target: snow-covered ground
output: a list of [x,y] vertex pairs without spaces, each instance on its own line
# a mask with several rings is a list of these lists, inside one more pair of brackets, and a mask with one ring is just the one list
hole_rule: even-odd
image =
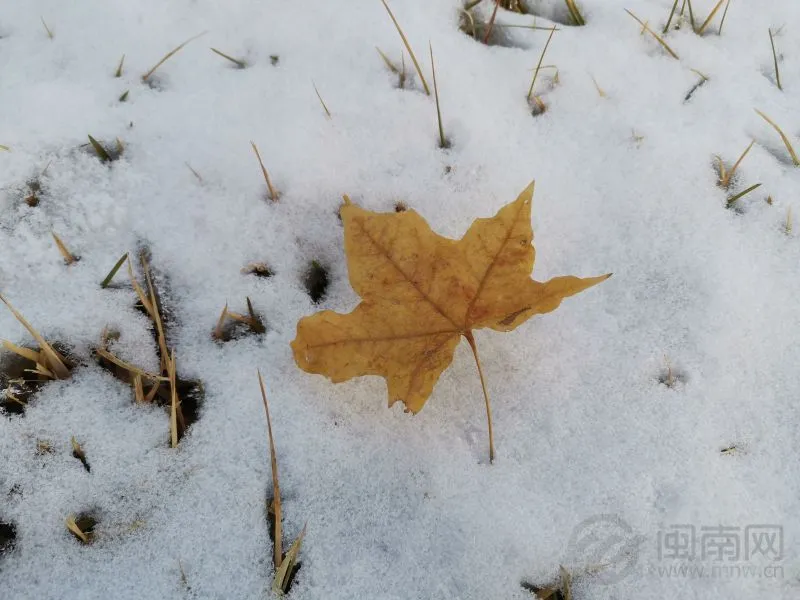
[[[273,569],[265,510],[270,481],[269,454],[256,368],[266,380],[279,459],[287,545],[308,522],[293,599],[531,599],[521,583],[552,584],[562,564],[573,576],[572,597],[577,599],[800,598],[800,236],[787,223],[800,214],[800,176],[779,136],[753,109],[772,117],[800,152],[800,4],[793,0],[731,0],[721,36],[717,33],[724,3],[702,36],[677,16],[665,40],[680,59],[673,59],[623,8],[661,32],[673,0],[581,0],[586,27],[558,26],[547,55],[536,84],[547,111],[534,117],[525,96],[549,32],[503,26],[504,45],[487,46],[460,32],[459,0],[395,0],[390,4],[431,83],[428,41],[434,53],[447,150],[439,149],[434,99],[426,96],[405,52],[410,83],[402,90],[374,47],[400,65],[402,42],[379,0],[281,2],[248,0],[0,1],[0,145],[0,231],[0,291],[47,339],[68,345],[82,362],[70,379],[46,384],[21,414],[0,415],[0,522],[15,525],[16,541],[0,555],[2,598],[261,598],[269,596]],[[337,211],[343,193],[368,209],[391,211],[398,200],[421,213],[438,233],[459,238],[471,223],[513,200],[532,178],[537,181],[533,212],[538,281],[560,274],[593,275],[613,271],[615,277],[507,334],[476,332],[494,408],[497,461],[488,465],[483,397],[469,348],[463,343],[423,411],[414,417],[387,406],[384,380],[366,377],[337,385],[297,369],[289,346],[299,318],[324,308],[347,312],[359,301],[349,284]],[[199,417],[177,449],[168,448],[169,415],[163,408],[134,405],[132,388],[100,367],[91,355],[105,327],[120,332],[114,351],[144,369],[159,370],[154,340],[122,268],[109,290],[98,285],[120,255],[147,246],[172,323],[168,334],[181,377],[201,379],[206,391]],[[219,344],[210,337],[223,306],[244,314],[247,295],[265,319],[267,333]],[[65,529],[65,517],[87,511],[98,517],[95,543],[83,546]],[[303,281],[312,260],[327,268],[331,283],[322,301],[312,303]],[[527,0],[541,28],[566,19],[562,0]],[[0,337],[30,347],[34,341],[8,310],[0,306]],[[716,154],[729,166],[755,140],[728,191],[717,186]],[[125,152],[109,166],[101,163],[86,145],[88,134]],[[256,142],[281,199],[271,203],[250,141]],[[171,48],[205,30],[157,70],[150,86],[140,79]],[[534,17],[499,10],[497,24],[531,25]],[[275,274],[263,279],[240,271],[251,262],[266,262]],[[82,259],[66,267],[50,232]],[[717,0],[692,1],[698,27]],[[783,90],[777,88],[768,31],[772,28]],[[763,185],[726,209],[726,198],[758,182]],[[675,526],[695,532],[695,561]],[[72,456],[71,436],[81,444],[92,472]],[[41,183],[38,207],[25,203],[33,178]],[[243,70],[208,50],[211,46],[247,62]],[[472,13],[487,20],[493,5],[485,0]],[[703,574],[668,570],[689,564],[706,568]],[[327,119],[313,86],[331,112]]]

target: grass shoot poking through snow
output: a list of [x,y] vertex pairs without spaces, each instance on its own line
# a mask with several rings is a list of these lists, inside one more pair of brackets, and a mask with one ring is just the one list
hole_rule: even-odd
[[55,232],[50,232],[56,244],[59,251],[63,258],[66,265],[68,266],[76,263],[80,258],[71,253],[65,244],[61,239]]
[[657,40],[662,47],[675,59],[679,59],[677,54],[666,42],[663,38],[651,29],[648,24],[642,21],[633,13],[630,10],[626,9],[624,10],[641,25],[643,30],[651,34],[652,37]]
[[384,6],[396,28],[411,58],[422,85],[427,96],[430,96],[430,90],[414,53],[403,31],[388,5],[386,0],[381,0]]
[[38,352],[27,351],[4,340],[2,346],[32,361],[35,365],[35,371],[39,376],[43,376],[49,379],[66,379],[70,377],[70,370],[64,357],[47,342],[7,300],[1,293],[0,300],[5,304],[15,317],[28,331],[40,347]]
[[105,288],[109,286],[116,274],[125,262],[129,260],[129,253],[127,252],[121,256],[100,284],[101,288]]
[[234,64],[236,68],[243,69],[247,67],[247,64],[244,60],[235,58],[215,48],[211,47],[210,50],[216,54],[229,61]]
[[193,41],[204,35],[207,32],[202,32],[188,39],[184,42],[180,44],[161,58],[154,66],[141,77],[143,82],[148,82],[159,67],[161,67],[164,63],[181,50],[188,44]]
[[786,148],[790,155],[792,161],[795,166],[800,166],[800,158],[796,153],[790,140],[780,127],[771,119],[765,114],[757,109],[754,110],[770,125],[774,128],[781,138]]
[[312,81],[313,86],[316,94],[323,109],[328,119],[332,117],[331,113],[320,94],[316,84]]
[[429,46],[433,83],[434,87],[435,101],[437,117],[439,140],[439,148],[446,149],[450,147],[450,143],[445,136],[442,121],[439,97],[432,46],[429,42]]
[[259,151],[255,143],[251,141],[251,146],[257,158],[268,190],[269,198],[272,202],[276,202],[279,198],[279,193],[273,185],[267,170],[264,164]]
[[777,55],[774,42],[774,38],[773,33],[771,27],[768,30],[770,41],[773,58],[774,69],[775,75],[775,81],[778,89],[782,91],[783,89],[781,82]]
[[726,169],[725,165],[721,157],[717,156],[718,170],[718,185],[724,189],[728,189],[738,168],[755,143],[755,140],[752,140],[730,169]]
[[[542,66],[543,59],[556,30],[555,25],[550,29],[550,33],[546,41],[534,71],[533,77],[527,95],[527,100],[531,103],[532,97],[536,98],[534,94],[534,88],[538,74]],[[540,99],[538,103],[541,103]]]

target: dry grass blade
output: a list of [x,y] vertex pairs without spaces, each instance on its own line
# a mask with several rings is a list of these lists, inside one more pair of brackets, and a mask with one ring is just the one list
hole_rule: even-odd
[[87,472],[90,472],[90,468],[85,452],[74,436],[71,436],[72,455],[82,463]]
[[794,166],[800,166],[800,159],[795,152],[793,147],[789,139],[778,125],[765,114],[757,109],[754,110],[769,124],[773,127],[780,136],[792,159]]
[[162,319],[160,313],[157,294],[152,279],[148,263],[143,252],[140,259],[147,283],[152,311],[151,316],[156,327],[157,337],[161,358],[161,366],[162,372],[166,369],[168,353]]
[[737,169],[755,143],[753,139],[751,142],[734,164],[731,169],[726,171],[720,159],[720,185],[726,188],[728,187]]
[[2,346],[8,350],[34,363],[41,363],[41,353],[31,349],[19,346],[7,340],[2,340]]
[[793,229],[793,225],[792,208],[790,205],[787,210],[787,216],[784,230],[786,235],[791,235]]
[[758,188],[763,184],[757,183],[734,195],[728,198],[727,201],[726,207],[729,208],[737,201],[746,195]]
[[5,152],[10,152],[11,150],[12,149],[8,146],[0,144],[0,150],[7,151]]
[[432,46],[429,41],[429,47],[432,71],[437,117],[439,137],[439,147],[443,149],[448,148],[450,145],[448,141],[445,137],[443,127],[441,115],[439,98],[434,59],[432,50]]
[[678,2],[680,0],[675,0],[671,10],[670,14],[666,23],[662,31],[662,34],[666,34],[668,31],[672,21],[674,15],[677,8]]
[[169,381],[169,378],[159,375],[147,372],[123,360],[104,348],[98,348],[94,351],[97,355],[105,359],[119,367],[131,373],[132,377],[139,376],[155,383]]
[[256,333],[261,334],[265,333],[266,329],[261,320],[254,310],[252,303],[249,297],[246,297],[246,303],[248,311],[250,328]]
[[90,540],[89,536],[81,530],[77,524],[74,516],[70,514],[65,520],[65,524],[68,530],[77,538],[84,544],[89,544]]
[[541,68],[542,62],[551,40],[556,30],[555,25],[551,29],[550,33],[544,46],[537,65],[535,69],[532,81],[526,98],[530,101],[532,96],[535,83],[536,79]]
[[223,340],[224,336],[224,325],[228,315],[228,304],[226,303],[221,313],[216,326],[212,334],[213,339],[218,340]]
[[88,135],[89,140],[98,157],[100,158],[101,162],[108,162],[112,161],[112,158],[106,149],[92,136]]
[[176,364],[175,354],[173,349],[171,356],[167,358],[167,369],[169,377],[170,393],[170,447],[175,448],[178,444],[178,402],[177,387]]
[[5,397],[9,400],[23,407],[27,407],[27,402],[21,399],[14,395],[8,388],[5,392]]
[[500,0],[495,0],[495,4],[493,12],[492,12],[484,38],[483,43],[488,45],[495,22],[496,17],[500,4]]
[[768,29],[770,40],[773,57],[775,74],[776,84],[779,90],[783,90],[781,83],[776,50],[775,47],[773,34],[770,27],[770,29]]
[[327,118],[331,118],[332,117],[331,113],[326,105],[319,92],[317,87],[313,81],[312,80],[312,84],[314,88],[316,94],[326,114]]
[[77,262],[78,258],[70,252],[64,243],[55,232],[51,232],[53,238],[64,260],[67,265],[71,265]]
[[721,35],[722,30],[728,10],[730,4],[730,0],[727,0],[720,23],[718,31],[718,35]]
[[430,96],[430,90],[414,53],[407,39],[400,26],[388,5],[386,0],[381,0],[385,8],[393,22],[405,46],[411,57],[417,73],[419,76],[426,95]]
[[689,12],[689,16],[690,24],[692,29],[696,34],[697,30],[695,24],[695,22],[692,4],[691,5],[691,0],[685,0],[685,1],[688,6]]
[[277,460],[268,402],[262,377],[259,369],[257,372],[262,399],[267,421],[270,451],[270,460],[272,476],[273,494],[273,498],[271,507],[273,512],[275,525],[274,532],[274,548],[273,563],[276,570],[276,579],[283,560],[282,549],[282,525],[281,502]]
[[290,547],[280,567],[276,569],[275,576],[273,582],[273,592],[280,594],[287,593],[292,573],[296,564],[302,545],[306,530],[307,525],[304,525],[303,529],[297,538]]
[[260,165],[269,193],[270,200],[274,202],[278,200],[279,196],[278,192],[274,187],[267,171],[262,160],[260,153],[255,143],[251,141],[251,145],[256,155]]
[[63,357],[44,339],[6,299],[1,293],[0,299],[9,309],[15,317],[28,331],[37,342],[44,357],[48,366],[57,379],[66,379],[71,375]]
[[191,42],[205,34],[205,31],[190,38],[169,52],[146,73],[142,77],[142,81],[146,82],[160,66]]
[[54,35],[53,33],[46,23],[43,17],[40,17],[42,23],[46,31],[48,38],[52,40],[54,39]]
[[126,90],[124,93],[119,96],[118,101],[121,102],[126,102],[127,99],[129,95],[129,90]]
[[665,42],[663,38],[656,33],[650,29],[648,25],[642,21],[628,9],[623,9],[642,26],[644,30],[651,34],[670,55],[675,59],[679,59],[678,55],[671,49],[669,45]]
[[135,400],[136,404],[145,402],[142,378],[138,373],[133,375],[134,393]]
[[725,0],[719,0],[710,13],[706,19],[701,25],[697,32],[698,35],[702,35],[707,26],[708,26],[721,6]]
[[131,261],[128,257],[127,265],[129,278],[138,298],[144,309],[151,318],[153,318],[153,309],[147,296],[134,275]]
[[210,50],[220,56],[235,64],[238,68],[243,69],[247,66],[246,62],[240,59],[237,59],[229,55],[224,53],[217,49],[212,47]]
[[593,75],[590,75],[591,78],[593,82],[600,97],[603,98],[607,97],[607,95],[605,91],[601,88]]
[[115,264],[107,275],[101,283],[100,285],[103,289],[108,287],[118,271],[122,266],[128,258],[129,254],[126,252]]
[[119,78],[122,76],[124,60],[125,60],[125,54],[123,54],[120,60],[117,68],[114,75],[115,78]]
[[379,47],[376,46],[376,49],[386,65],[392,73],[399,75],[400,71],[398,67],[392,63],[390,59],[386,55],[386,54],[381,51]]
[[580,26],[584,26],[585,22],[574,0],[565,0],[566,5],[572,19],[575,25]]

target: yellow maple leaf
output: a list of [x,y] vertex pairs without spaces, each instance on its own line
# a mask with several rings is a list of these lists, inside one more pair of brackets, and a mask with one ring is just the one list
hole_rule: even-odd
[[490,460],[494,457],[489,400],[472,331],[484,327],[509,332],[534,315],[553,311],[562,300],[607,279],[611,274],[588,278],[560,276],[543,283],[530,279],[535,257],[531,224],[533,181],[516,200],[502,208],[494,217],[476,219],[461,240],[453,240],[434,233],[423,218],[413,210],[396,213],[376,213],[357,206],[346,197],[340,212],[344,226],[344,242],[351,285],[363,300],[349,315],[326,310],[299,320],[295,340],[291,343],[296,363],[306,372],[327,375],[335,384],[362,375],[382,375],[388,383],[389,405],[401,400],[408,411],[415,413],[422,408],[442,373],[449,366],[461,337],[465,337],[473,351],[484,391],[489,426]]

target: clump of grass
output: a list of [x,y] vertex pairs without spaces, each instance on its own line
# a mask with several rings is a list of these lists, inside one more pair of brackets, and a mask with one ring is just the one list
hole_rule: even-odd
[[259,151],[255,143],[251,141],[251,145],[257,157],[268,190],[269,198],[272,202],[276,202],[279,198],[279,193],[273,185],[267,170],[264,164]]
[[249,297],[246,297],[247,315],[229,311],[227,302],[219,317],[216,325],[212,333],[212,338],[218,341],[225,342],[240,338],[245,332],[259,335],[266,332],[266,328],[261,317],[255,310]]
[[771,119],[765,114],[757,109],[754,110],[770,125],[774,128],[781,138],[793,162],[794,166],[800,166],[800,159],[796,153],[789,139],[780,127]]
[[657,40],[662,47],[675,59],[679,59],[678,55],[675,52],[666,42],[663,38],[651,29],[648,24],[644,22],[628,9],[624,10],[641,25],[644,31],[648,32],[653,38]]
[[728,189],[731,185],[734,176],[738,168],[755,143],[753,139],[751,142],[739,157],[731,168],[727,169],[721,157],[720,156],[716,156],[718,167],[718,180],[717,184],[724,189]]
[[325,113],[327,118],[330,119],[332,116],[330,111],[321,96],[317,87],[313,81],[312,82],[313,86],[316,94]]
[[130,279],[142,310],[152,322],[156,341],[156,347],[160,362],[159,373],[150,373],[118,357],[109,350],[109,341],[117,337],[112,332],[104,331],[99,345],[94,352],[101,366],[106,369],[119,379],[132,386],[136,403],[152,403],[167,407],[170,415],[170,444],[173,448],[180,441],[191,424],[198,420],[199,408],[204,391],[201,382],[181,379],[177,373],[174,349],[168,352],[163,308],[160,303],[160,296],[155,286],[146,252],[141,252],[140,260],[146,283],[146,291],[137,280],[129,256],[127,265]]
[[55,232],[51,232],[53,238],[56,244],[59,251],[63,258],[66,265],[69,266],[79,261],[81,258],[71,253],[65,244]]
[[267,514],[270,526],[270,533],[273,543],[273,565],[275,569],[272,586],[272,590],[279,595],[287,593],[300,566],[298,558],[306,530],[306,525],[285,554],[282,551],[283,538],[282,521],[282,508],[277,458],[267,396],[260,371],[257,371],[259,386],[267,422],[272,480],[272,490],[271,499],[267,503]]
[[1,293],[0,299],[8,308],[19,322],[27,329],[38,345],[38,351],[20,347],[6,340],[2,340],[2,345],[7,349],[33,362],[35,366],[33,372],[39,376],[48,379],[66,379],[70,377],[70,368],[66,359],[49,343],[32,326],[7,300]]
[[408,41],[399,24],[385,0],[381,0],[384,6],[395,26],[411,58],[426,95],[430,96],[430,90],[414,53]]
[[429,42],[429,47],[433,81],[437,116],[439,139],[439,148],[446,149],[451,146],[450,141],[445,136],[443,128],[437,82],[435,70],[435,66],[432,48],[432,46]]
[[771,28],[768,29],[773,58],[776,84],[779,90],[783,90],[781,82],[777,55],[774,42],[774,37]]
[[207,32],[203,32],[190,38],[176,47],[159,60],[153,67],[142,76],[142,82],[148,83],[155,72],[160,67],[168,60],[186,46],[186,45],[204,35]]
[[245,69],[248,65],[244,60],[235,58],[215,48],[211,47],[210,50],[216,54],[229,61],[234,64],[236,68],[241,69]]
[[110,149],[106,147],[91,135],[88,135],[89,143],[95,154],[102,163],[109,163],[118,160],[124,154],[124,147],[120,139],[116,138],[115,143],[115,147]]

